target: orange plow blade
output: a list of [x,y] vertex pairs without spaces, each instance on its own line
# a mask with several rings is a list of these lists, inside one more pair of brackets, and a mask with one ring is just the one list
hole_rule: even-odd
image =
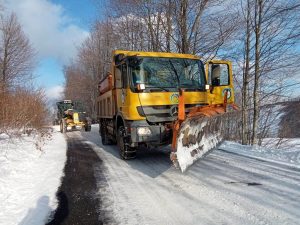
[[178,121],[177,122],[174,127],[173,134],[173,151],[171,154],[171,160],[173,161],[174,165],[180,168],[182,172],[183,172],[198,159],[203,157],[221,143],[223,139],[222,130],[222,115],[224,115],[226,111],[223,106],[207,106],[203,107],[198,107],[191,111],[188,115],[182,122]]

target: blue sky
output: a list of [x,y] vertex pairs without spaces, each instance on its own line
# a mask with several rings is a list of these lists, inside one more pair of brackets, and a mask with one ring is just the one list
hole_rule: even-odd
[[[23,29],[29,38],[33,46],[37,52],[37,58],[38,64],[34,72],[34,74],[37,78],[35,83],[45,88],[47,97],[57,99],[62,98],[61,93],[63,89],[64,81],[63,66],[69,63],[71,59],[76,57],[77,51],[77,47],[88,37],[91,24],[97,17],[101,16],[101,3],[105,0],[0,0],[0,2],[4,7],[6,12],[14,11],[17,15],[20,23],[23,25]],[[297,90],[295,95],[299,95],[300,89]],[[98,2],[98,8],[94,3]],[[299,75],[296,80],[300,80]]]
[[74,23],[84,29],[88,29],[91,24],[97,16],[97,10],[95,4],[96,0],[50,0],[51,3],[62,5],[67,15],[74,19]]
[[37,58],[38,64],[34,72],[36,79],[36,84],[45,88],[48,98],[60,98],[64,82],[63,70],[63,66],[69,63],[71,59],[76,57],[77,52],[77,48],[85,39],[89,34],[89,30],[92,23],[97,17],[99,8],[95,7],[95,0],[0,0],[4,6],[6,12],[15,12],[18,17],[19,21],[22,25],[25,33],[29,38],[33,46],[37,52]]

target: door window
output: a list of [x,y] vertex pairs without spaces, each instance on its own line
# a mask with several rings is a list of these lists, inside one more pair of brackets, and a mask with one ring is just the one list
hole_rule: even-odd
[[122,86],[123,88],[127,88],[128,84],[127,79],[128,75],[127,77],[127,66],[126,64],[122,64],[121,68],[122,72],[121,71],[122,75]]
[[116,66],[115,69],[115,78],[116,88],[121,88],[123,87],[122,80],[122,75],[121,66]]
[[229,85],[229,68],[227,64],[209,64],[209,77],[208,81],[210,85],[215,86],[225,86]]

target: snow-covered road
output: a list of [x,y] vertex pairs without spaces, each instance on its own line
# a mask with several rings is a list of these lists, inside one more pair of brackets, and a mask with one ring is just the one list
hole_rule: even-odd
[[220,150],[214,151],[205,158],[198,162],[183,174],[178,170],[173,168],[169,159],[169,153],[165,150],[140,151],[136,160],[120,161],[117,146],[102,146],[96,125],[90,133],[74,132],[67,134],[72,137],[84,138],[93,148],[104,164],[100,171],[95,169],[95,176],[102,176],[98,180],[99,195],[101,196],[101,205],[99,211],[105,213],[105,217],[110,218],[109,224],[127,224],[131,225],[138,224],[300,224],[300,170],[295,168],[273,162],[269,162]]

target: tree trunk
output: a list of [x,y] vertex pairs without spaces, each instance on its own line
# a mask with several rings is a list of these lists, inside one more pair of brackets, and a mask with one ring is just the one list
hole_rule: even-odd
[[180,10],[180,21],[181,39],[181,53],[189,53],[188,45],[188,41],[187,34],[188,33],[187,28],[187,14],[188,0],[183,0],[181,1]]
[[167,11],[167,19],[166,17],[167,22],[167,26],[166,41],[166,51],[169,52],[171,51],[171,40],[172,24],[172,19],[171,21],[172,13],[172,5],[171,0],[168,0]]
[[247,9],[246,26],[246,30],[245,51],[245,66],[243,74],[243,78],[242,97],[242,144],[245,145],[248,143],[248,138],[247,134],[248,130],[248,121],[247,123],[248,115],[248,91],[249,79],[250,49],[250,37],[251,33],[250,26],[250,4],[249,0],[247,2]]
[[264,0],[256,0],[255,9],[255,70],[254,79],[253,100],[253,104],[254,108],[253,115],[253,122],[252,137],[251,144],[257,144],[257,134],[259,115],[259,92],[258,94],[259,89],[259,85],[260,65],[260,38],[261,26],[262,20],[261,22],[262,10],[262,1]]

